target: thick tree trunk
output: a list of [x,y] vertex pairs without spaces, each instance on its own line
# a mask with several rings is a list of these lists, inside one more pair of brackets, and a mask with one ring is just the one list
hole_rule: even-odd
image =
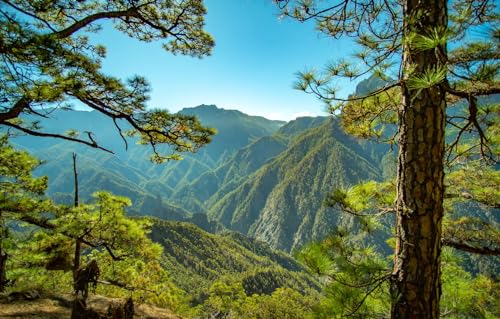
[[[445,94],[439,85],[423,89],[412,89],[403,84],[403,102],[399,112],[399,140],[397,200],[397,241],[391,289],[393,299],[392,318],[415,318],[422,319],[439,317],[439,304],[441,292],[440,271],[441,236],[441,225],[443,213],[443,183],[444,173],[443,169],[445,112]],[[447,13],[446,0],[405,0],[404,7],[405,27],[405,39],[411,33],[426,35],[447,25]],[[446,54],[446,47],[427,50],[415,50],[410,43],[404,43],[403,66],[407,74],[411,69],[414,75],[443,66],[443,58]]]

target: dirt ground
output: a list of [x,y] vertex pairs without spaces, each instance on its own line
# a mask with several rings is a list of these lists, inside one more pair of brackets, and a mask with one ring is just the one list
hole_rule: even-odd
[[[53,295],[47,294],[42,294],[32,300],[25,300],[25,298],[7,298],[6,296],[0,297],[0,318],[11,319],[69,319],[71,316],[71,309],[73,300],[73,296],[69,294]],[[181,318],[173,314],[168,310],[142,304],[135,303],[135,313],[134,318],[141,319],[179,319]],[[90,295],[86,304],[101,313],[106,313],[108,306],[111,302],[116,303],[124,303],[123,299],[109,298],[97,295]]]

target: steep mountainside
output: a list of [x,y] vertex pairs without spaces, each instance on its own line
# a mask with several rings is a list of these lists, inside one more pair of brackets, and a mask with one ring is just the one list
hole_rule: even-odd
[[319,238],[327,234],[338,221],[337,214],[331,210],[325,209],[322,204],[327,193],[336,187],[353,185],[361,181],[370,179],[381,180],[381,169],[374,164],[373,151],[366,142],[361,144],[341,131],[334,119],[321,126],[309,130],[294,141],[287,149],[274,159],[263,166],[243,183],[220,199],[210,208],[209,216],[231,229],[236,230],[267,242],[273,247],[286,250],[292,250],[311,240]]
[[270,136],[265,136],[260,138],[236,152],[233,156],[215,169],[207,172],[195,179],[191,183],[186,184],[175,192],[172,198],[189,210],[193,212],[206,213],[207,209],[229,192],[235,189],[264,164],[284,151],[294,138],[308,129],[321,125],[327,121],[327,117],[303,117],[292,121],[281,127],[277,132]]
[[208,156],[214,164],[220,164],[225,160],[229,159],[236,151],[261,137],[270,135],[277,131],[286,122],[269,120],[259,116],[251,116],[236,110],[230,110],[220,109],[213,105],[203,105],[193,108],[185,108],[178,113],[197,116],[204,125],[216,128],[218,132],[211,143],[200,151],[203,155],[203,161],[206,162]]
[[[294,259],[281,252],[270,249],[268,245],[233,232],[226,232],[219,234],[210,234],[189,223],[180,222],[164,221],[153,219],[153,226],[151,238],[163,246],[166,258],[165,265],[176,285],[184,289],[189,289],[192,295],[198,294],[199,298],[203,299],[203,294],[215,280],[223,280],[242,283],[248,296],[254,293],[271,293],[279,287],[289,287],[303,292],[309,289],[318,289],[317,284]],[[195,300],[195,303],[203,301]]]
[[103,145],[115,151],[115,155],[110,154],[83,146],[58,140],[24,136],[13,138],[12,142],[19,147],[27,149],[46,162],[36,173],[49,176],[49,194],[54,195],[60,200],[66,201],[73,190],[71,152],[78,153],[78,162],[81,194],[83,199],[88,199],[90,195],[97,190],[107,190],[119,195],[130,197],[134,204],[133,213],[156,215],[164,218],[177,219],[182,215],[186,215],[186,211],[173,204],[172,194],[184,185],[189,183],[205,173],[211,171],[241,148],[261,137],[270,135],[281,127],[284,122],[267,120],[261,117],[249,116],[237,111],[219,109],[214,106],[202,106],[181,110],[181,113],[197,115],[205,126],[217,127],[218,132],[211,143],[197,153],[184,155],[184,160],[170,162],[163,165],[154,165],[148,159],[150,149],[130,143],[127,151],[112,122],[96,112],[70,111],[54,110],[42,124],[46,131],[62,133],[70,129],[81,131],[91,129],[97,140],[102,141]]
[[[316,118],[306,117],[286,123],[246,115],[238,111],[224,110],[207,105],[185,109],[181,113],[197,115],[205,125],[217,128],[218,134],[210,144],[195,154],[186,154],[184,160],[156,166],[147,160],[148,149],[131,143],[127,152],[112,125],[97,113],[56,111],[51,115],[55,118],[43,122],[47,129],[60,132],[72,128],[81,131],[88,123],[97,137],[104,137],[108,147],[118,151],[115,156],[82,146],[58,141],[29,137],[15,138],[13,142],[32,151],[46,163],[38,170],[38,174],[49,175],[49,194],[64,202],[71,202],[73,187],[71,152],[78,153],[80,193],[84,201],[96,190],[106,190],[132,199],[133,205],[129,211],[134,214],[155,216],[172,220],[188,220],[192,214],[207,214],[210,219],[232,229],[268,242],[271,246],[289,251],[301,246],[305,242],[325,236],[339,220],[336,213],[323,207],[322,203],[327,193],[337,186],[348,186],[367,179],[381,179],[382,174],[379,163],[388,148],[372,143],[358,141],[342,132],[335,120],[320,117]],[[220,229],[222,225],[212,224],[197,215],[193,220],[199,225],[207,225],[207,229]]]

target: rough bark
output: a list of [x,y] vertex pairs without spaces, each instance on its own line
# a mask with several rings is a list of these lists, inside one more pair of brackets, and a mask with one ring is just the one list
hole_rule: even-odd
[[[445,111],[446,106],[444,90],[438,85],[423,89],[412,89],[403,84],[403,102],[399,112],[399,139],[397,201],[397,240],[391,290],[393,298],[391,314],[392,318],[417,318],[422,319],[439,317],[439,304],[441,292],[440,274],[441,228],[443,212],[443,182],[444,174],[443,167],[444,145]],[[404,9],[406,37],[409,33],[426,34],[434,28],[445,27],[447,23],[447,12],[446,1],[432,0],[405,0]],[[415,50],[406,42],[403,54],[403,70],[413,70],[414,74],[421,74],[430,68],[436,68],[442,65],[446,50],[444,47],[426,50]],[[414,20],[418,12],[419,18]]]

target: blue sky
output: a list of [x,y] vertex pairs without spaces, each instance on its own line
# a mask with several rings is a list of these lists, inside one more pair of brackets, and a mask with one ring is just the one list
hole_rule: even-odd
[[[316,32],[312,23],[303,24],[290,19],[279,19],[279,12],[271,0],[209,0],[205,2],[208,10],[206,30],[215,38],[216,45],[211,56],[201,59],[170,54],[162,49],[158,43],[143,43],[129,38],[110,28],[105,28],[99,36],[99,42],[105,43],[108,53],[103,63],[103,68],[105,72],[124,79],[136,74],[145,76],[152,85],[150,107],[163,108],[175,112],[185,107],[191,107],[203,104],[213,104],[226,109],[238,109],[247,114],[264,116],[273,119],[289,120],[302,115],[326,115],[324,105],[314,97],[292,88],[296,72],[314,67],[321,68],[329,61],[352,54],[353,50],[350,40],[332,40]],[[340,93],[345,96],[354,90],[355,83],[339,83],[341,89]]]

